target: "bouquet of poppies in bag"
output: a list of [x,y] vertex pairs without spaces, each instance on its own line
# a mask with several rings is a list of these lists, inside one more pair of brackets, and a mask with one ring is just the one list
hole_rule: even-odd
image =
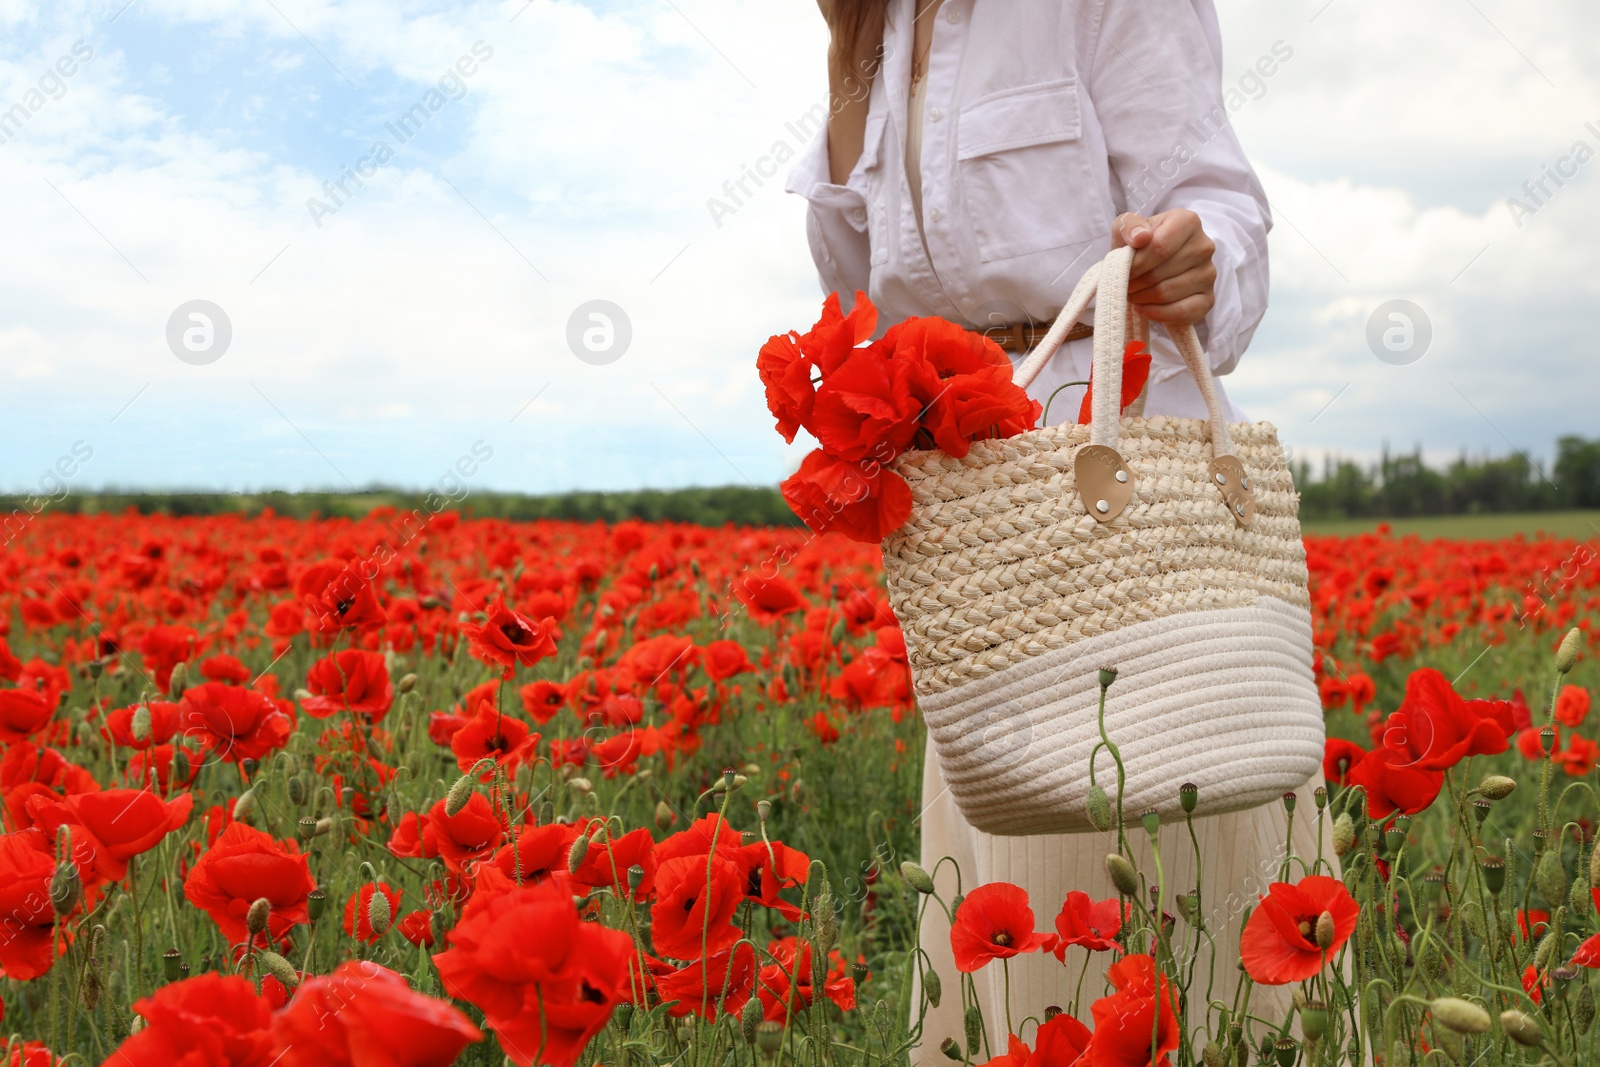
[[[820,444],[779,488],[790,507],[815,533],[838,532],[858,542],[876,543],[905,523],[912,507],[911,489],[892,465],[905,451],[939,449],[956,458],[965,457],[973,441],[1015,436],[1038,427],[1042,406],[1013,381],[1012,363],[994,340],[939,317],[909,318],[891,327],[873,342],[878,313],[864,293],[858,292],[851,313],[843,314],[837,292],[826,297],[820,320],[805,333],[774,335],[761,349],[756,363],[778,431],[788,443],[803,429]],[[1150,362],[1142,342],[1130,342],[1123,388],[1124,406],[1141,391]],[[1091,400],[1086,393],[1078,421],[1087,423]]]

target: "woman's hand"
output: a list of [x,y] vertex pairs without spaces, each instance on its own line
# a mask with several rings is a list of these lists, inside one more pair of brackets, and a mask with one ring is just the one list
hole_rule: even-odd
[[1193,325],[1202,321],[1215,303],[1216,269],[1212,262],[1215,245],[1204,231],[1199,216],[1186,209],[1173,209],[1147,218],[1131,212],[1120,215],[1113,226],[1113,248],[1132,246],[1135,251],[1130,271],[1129,300],[1150,320],[1175,325]]

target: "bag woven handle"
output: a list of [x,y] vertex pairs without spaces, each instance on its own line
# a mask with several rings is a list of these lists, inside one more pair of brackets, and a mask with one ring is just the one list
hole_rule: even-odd
[[[1038,347],[1015,369],[1014,382],[1023,389],[1030,385],[1062,344],[1069,330],[1096,295],[1093,370],[1094,384],[1090,436],[1091,443],[1116,448],[1120,438],[1120,408],[1123,355],[1127,338],[1144,334],[1148,322],[1127,299],[1129,273],[1134,250],[1127,246],[1115,250],[1086,271]],[[1233,456],[1233,445],[1208,362],[1193,327],[1165,325],[1206,403],[1213,457]]]

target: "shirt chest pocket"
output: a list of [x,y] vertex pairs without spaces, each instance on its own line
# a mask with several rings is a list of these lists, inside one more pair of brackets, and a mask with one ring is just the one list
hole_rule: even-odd
[[961,110],[957,133],[956,168],[970,228],[983,261],[1014,257],[1092,240],[1106,231],[1099,207],[1103,192],[1095,188],[1092,169],[1084,139],[1076,79],[1066,79],[1010,89],[981,98]]

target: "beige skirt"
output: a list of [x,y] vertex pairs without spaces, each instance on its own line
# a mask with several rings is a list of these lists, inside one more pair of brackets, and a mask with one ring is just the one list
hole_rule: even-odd
[[[988,882],[1011,882],[1027,890],[1038,931],[1054,932],[1054,920],[1069,890],[1081,890],[1097,901],[1117,895],[1104,866],[1107,854],[1116,850],[1115,832],[1001,838],[978,831],[966,822],[945,786],[930,742],[924,764],[921,863],[931,872],[945,858],[959,863],[961,889],[967,892]],[[1277,880],[1289,841],[1288,814],[1280,802],[1241,812],[1193,819],[1203,866],[1202,909],[1218,950],[1214,962],[1203,936],[1190,997],[1191,1039],[1203,1043],[1204,1002],[1232,1004],[1239,981],[1239,941],[1244,913]],[[1069,1007],[1087,953],[1076,945],[1067,951],[1065,966],[1051,954],[1037,953],[1010,960],[1011,1019],[1031,1046],[1034,1028],[1048,1006]],[[950,1067],[938,1047],[947,1037],[964,1044],[962,1009],[947,920],[937,906],[926,909],[919,940],[945,990],[939,1008],[928,1011],[919,1048],[912,1053],[913,1065]],[[1174,914],[1173,896],[1196,888],[1195,849],[1182,822],[1163,826],[1158,837],[1167,891],[1163,907]],[[992,1054],[1006,1050],[1006,981],[1002,967],[994,962],[973,975]],[[1319,772],[1300,789],[1293,825],[1293,850],[1309,864],[1318,854],[1320,826],[1312,792],[1324,782]],[[1105,993],[1104,971],[1115,958],[1111,952],[1091,953],[1077,1016],[1092,1027],[1088,1005]],[[1290,987],[1253,987],[1249,1013],[1278,1023],[1290,1008]],[[1127,813],[1129,843],[1139,869],[1154,879],[1149,839],[1133,813]],[[934,878],[946,903],[956,894],[957,872],[945,861]],[[1320,822],[1321,854],[1339,872],[1331,843],[1331,823],[1325,816]],[[1181,918],[1176,925],[1174,949],[1184,958],[1184,938],[1194,936]],[[1297,882],[1304,871],[1296,865],[1288,880]]]

